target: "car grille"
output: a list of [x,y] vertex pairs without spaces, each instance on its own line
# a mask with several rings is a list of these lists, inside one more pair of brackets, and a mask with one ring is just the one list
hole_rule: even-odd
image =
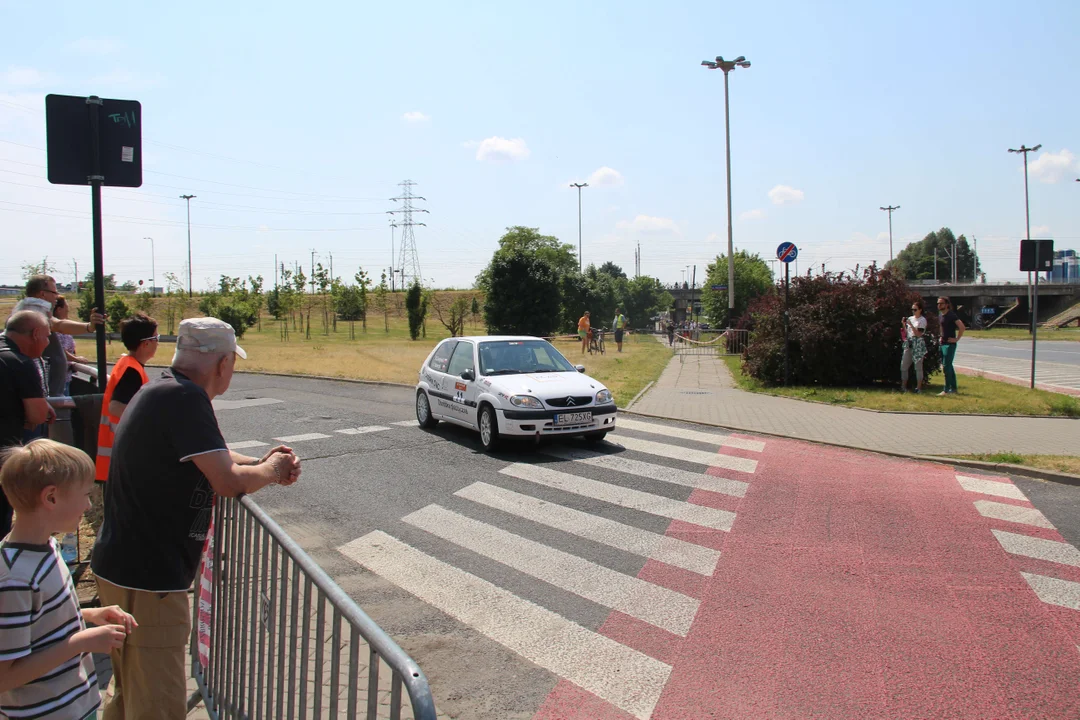
[[544,402],[551,407],[565,408],[570,407],[580,407],[593,404],[591,396],[565,396],[563,397],[546,399]]

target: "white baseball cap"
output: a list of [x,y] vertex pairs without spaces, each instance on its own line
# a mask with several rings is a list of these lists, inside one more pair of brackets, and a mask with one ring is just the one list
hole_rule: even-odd
[[235,331],[231,325],[219,319],[210,317],[184,319],[180,324],[177,336],[177,349],[193,350],[200,352],[227,352],[232,351],[242,359],[246,359],[247,355],[243,348],[236,343]]

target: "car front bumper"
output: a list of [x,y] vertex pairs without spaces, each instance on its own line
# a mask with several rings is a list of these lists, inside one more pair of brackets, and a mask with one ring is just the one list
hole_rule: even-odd
[[[551,410],[498,409],[500,434],[512,436],[537,436],[576,435],[590,432],[609,431],[615,428],[616,408],[614,404],[597,406]],[[592,412],[592,422],[569,425],[555,425],[554,420],[556,415],[575,411],[580,412],[585,411]]]

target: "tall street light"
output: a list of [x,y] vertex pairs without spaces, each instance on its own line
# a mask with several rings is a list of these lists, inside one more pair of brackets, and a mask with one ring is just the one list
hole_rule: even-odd
[[893,211],[900,209],[900,206],[888,206],[886,207],[880,207],[881,210],[888,212],[889,220],[889,236],[890,258],[890,263],[893,259],[893,244],[892,225],[891,218]]
[[154,287],[156,271],[155,271],[154,248],[154,243],[152,237],[144,237],[144,239],[150,240],[151,245],[152,259],[152,265],[151,288],[152,297],[156,297]]
[[722,56],[717,56],[715,61],[702,61],[702,65],[712,70],[721,69],[724,74],[725,120],[726,154],[727,184],[727,220],[728,242],[728,327],[730,327],[735,306],[735,285],[732,228],[731,171],[728,75],[736,67],[749,68],[751,63],[742,56],[726,62]]
[[581,209],[581,188],[588,187],[588,183],[571,183],[569,187],[574,187],[578,189],[579,223],[579,273],[582,272],[582,232]]
[[188,268],[189,290],[189,298],[193,297],[192,284],[192,261],[191,248],[190,215],[190,200],[197,197],[193,195],[188,194],[179,196],[187,201],[187,228],[188,250]]
[[[1009,149],[1008,152],[1013,153],[1022,154],[1024,161],[1025,197],[1026,239],[1030,241],[1030,219],[1029,204],[1028,181],[1028,153],[1038,151],[1041,147],[1041,143],[1035,146],[1030,148],[1022,144],[1019,149]],[[1028,278],[1029,308],[1033,303],[1031,292],[1031,273],[1029,270]],[[1033,315],[1032,323],[1034,328],[1035,319]]]

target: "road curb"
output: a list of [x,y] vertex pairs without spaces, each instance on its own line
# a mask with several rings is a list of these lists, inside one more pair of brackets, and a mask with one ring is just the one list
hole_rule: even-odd
[[633,406],[641,397],[647,391],[654,385],[655,381],[650,381],[642,390],[637,393],[631,401],[626,407],[625,411],[629,411]]
[[1068,485],[1080,486],[1080,476],[1066,473],[1005,463],[994,463],[939,456],[914,454],[867,448],[861,446],[830,441],[809,439],[796,436],[770,432],[736,426],[677,418],[631,410],[620,409],[619,412],[639,416],[731,430],[737,432],[799,441],[911,460],[979,469],[1007,474],[1021,475]]

